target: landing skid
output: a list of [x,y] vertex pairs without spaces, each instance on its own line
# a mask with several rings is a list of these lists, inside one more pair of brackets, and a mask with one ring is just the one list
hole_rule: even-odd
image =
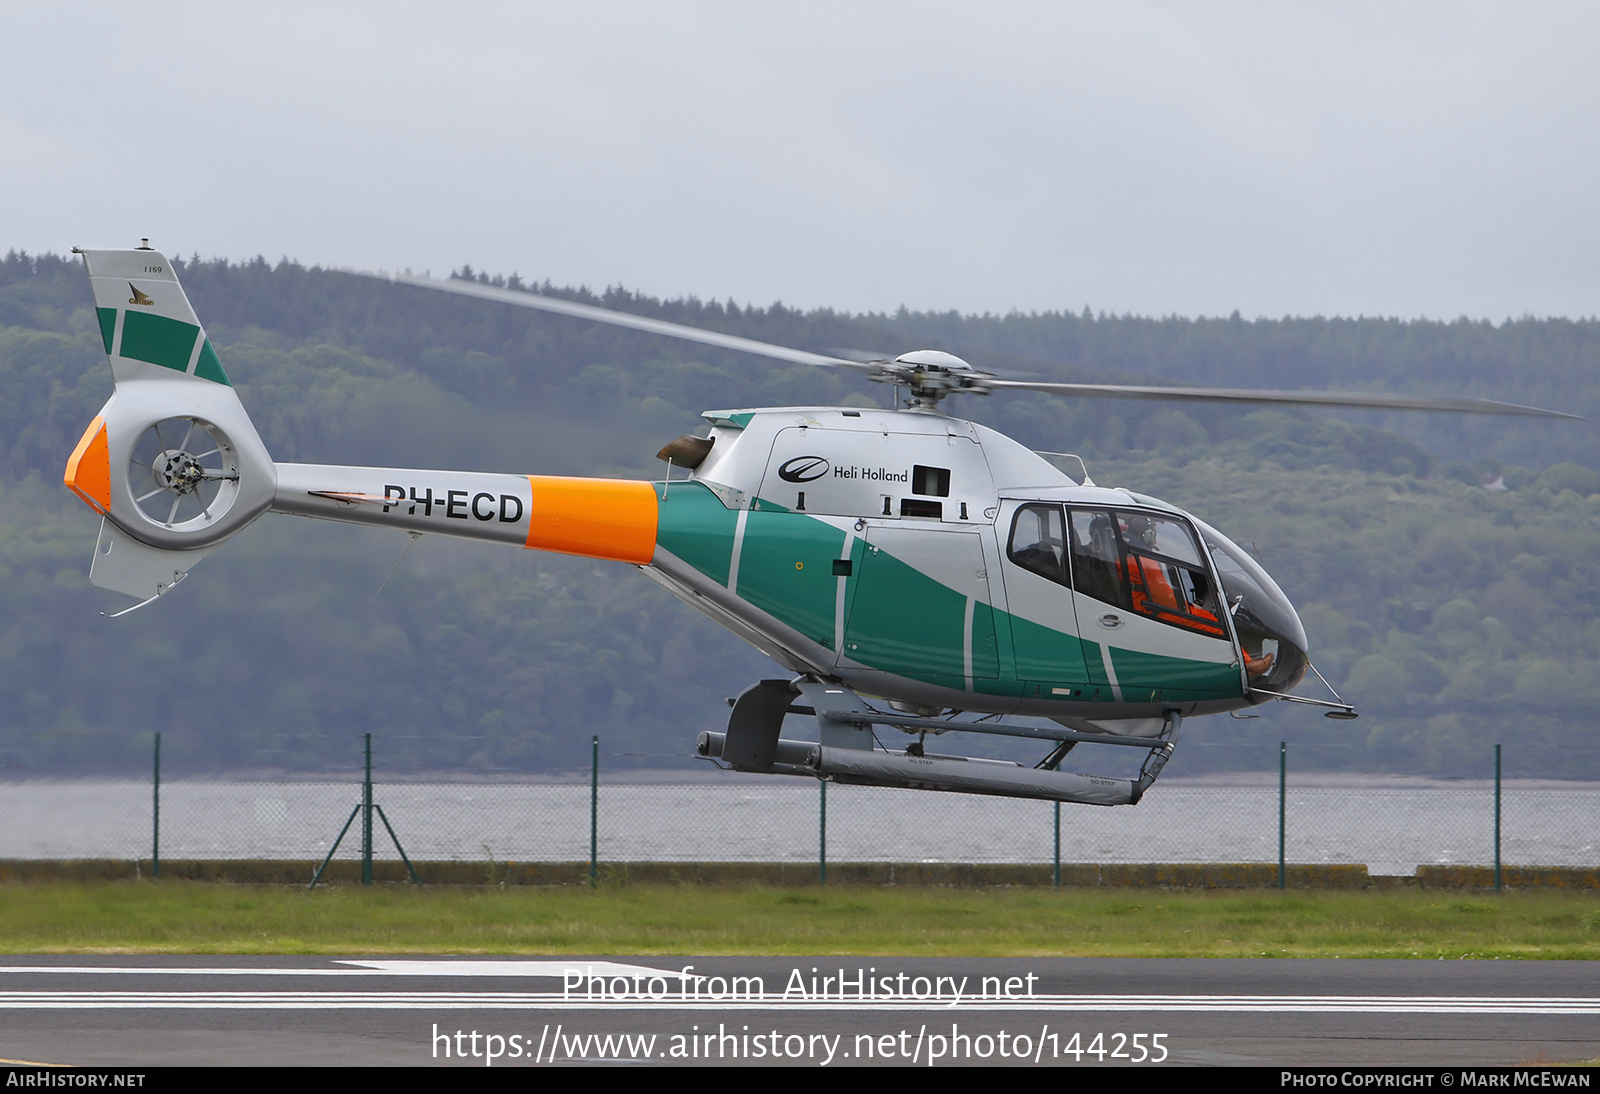
[[[1136,804],[1154,782],[1173,753],[1183,716],[1168,710],[1158,736],[1138,737],[991,721],[964,721],[874,708],[848,688],[802,676],[794,680],[763,680],[751,686],[734,701],[726,733],[702,732],[696,744],[699,755],[742,771],[807,776],[848,784],[896,787],[1104,805]],[[901,752],[883,748],[872,732],[877,724],[919,734],[966,732],[1040,739],[1055,743],[1055,749],[1036,768],[1009,761],[925,752],[920,739]],[[1136,780],[1061,772],[1057,766],[1076,744],[1085,742],[1147,749],[1148,753]],[[781,738],[783,719],[790,713],[815,716],[819,731],[818,743]]]

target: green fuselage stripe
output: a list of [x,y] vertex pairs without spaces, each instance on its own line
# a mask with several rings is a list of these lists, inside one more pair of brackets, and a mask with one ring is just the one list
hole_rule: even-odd
[[[971,688],[982,693],[1072,703],[1113,701],[1101,644],[1080,640],[1069,617],[1061,629],[1016,616],[974,599],[969,611],[968,596],[939,582],[888,551],[855,538],[845,593],[844,656],[853,662],[910,679],[958,689],[967,688],[969,626]],[[671,483],[659,507],[658,544],[721,586],[729,587],[736,531],[742,514],[745,523],[735,584],[736,595],[825,648],[835,649],[840,577],[832,569],[844,550],[845,531],[807,514],[760,509],[732,511],[701,483]],[[1125,703],[1178,702],[1238,697],[1241,693],[1238,666],[1158,655],[1112,647],[1109,654]]]
[[1125,702],[1155,702],[1194,697],[1213,698],[1241,695],[1240,672],[1237,665],[1182,659],[1111,647],[1111,657]]
[[725,587],[729,584],[729,565],[738,512],[727,509],[713,493],[700,483],[682,482],[667,484],[665,498],[658,507],[657,543],[681,560]]
[[[1093,701],[1099,697],[1103,683],[1086,669],[1086,655],[1098,660],[1099,650],[1091,644],[1087,647],[1077,635],[1007,613],[1009,625],[1015,645],[1015,675],[1018,680],[1027,685],[1026,695],[1049,699]],[[1060,694],[1054,689],[1064,689],[1068,694]],[[1111,698],[1107,690],[1104,698]]]
[[[853,598],[849,601],[844,653],[854,661],[903,676],[965,688],[968,598],[891,555],[889,551],[869,545],[864,554]],[[972,677],[999,678],[1000,669],[992,605],[975,601],[972,614]]]
[[753,511],[748,515],[740,557],[737,595],[828,649],[833,648],[837,581],[831,563],[842,556],[844,531],[803,514]]

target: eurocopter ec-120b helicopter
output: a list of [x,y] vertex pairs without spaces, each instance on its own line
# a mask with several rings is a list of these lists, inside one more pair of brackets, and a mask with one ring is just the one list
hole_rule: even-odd
[[[920,350],[873,362],[812,353],[464,280],[364,274],[394,283],[524,306],[785,361],[858,370],[910,393],[891,410],[826,407],[708,410],[709,436],[684,435],[662,449],[668,477],[656,482],[273,462],[249,419],[166,258],[146,245],[132,250],[81,250],[116,388],[71,455],[64,482],[103,518],[90,572],[93,583],[149,602],[169,591],[210,551],[267,511],[626,562],[768,655],[793,677],[756,682],[736,699],[725,733],[701,733],[698,753],[740,770],[821,777],[846,782],[1112,805],[1138,802],[1171,756],[1182,720],[1279,699],[1325,707],[1330,717],[1356,717],[1349,703],[1290,695],[1310,667],[1306,635],[1292,604],[1258,562],[1210,525],[1156,498],[1067,476],[1047,459],[991,429],[946,415],[946,397],[1015,388],[1078,396],[1574,416],[1479,399],[1045,383],[997,378],[944,351]],[[924,738],[955,732],[1035,738],[1049,751],[1037,765],[932,753]],[[1138,778],[1111,778],[1061,771],[1062,759],[1083,741],[1146,750]],[[791,712],[815,716],[817,741],[784,739],[782,725]],[[896,751],[880,744],[876,725],[915,737]]]

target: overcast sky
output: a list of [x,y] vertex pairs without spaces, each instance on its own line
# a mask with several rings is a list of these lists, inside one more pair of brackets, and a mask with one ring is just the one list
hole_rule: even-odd
[[1600,311],[1600,6],[1575,4],[950,4],[920,3],[210,4],[29,2],[0,6],[0,249],[65,250],[74,244],[131,245],[142,235],[167,252],[444,271],[461,264],[543,280],[839,309],[1096,310],[1159,314],[1592,315]]

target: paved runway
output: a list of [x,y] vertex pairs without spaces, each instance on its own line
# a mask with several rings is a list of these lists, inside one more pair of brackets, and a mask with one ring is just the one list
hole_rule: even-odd
[[1600,967],[1583,962],[1282,960],[791,958],[200,958],[75,956],[0,958],[0,1059],[11,1062],[106,1066],[197,1064],[545,1066],[586,1061],[666,1064],[1148,1066],[1223,1064],[1290,1066],[1517,1066],[1600,1058]]

